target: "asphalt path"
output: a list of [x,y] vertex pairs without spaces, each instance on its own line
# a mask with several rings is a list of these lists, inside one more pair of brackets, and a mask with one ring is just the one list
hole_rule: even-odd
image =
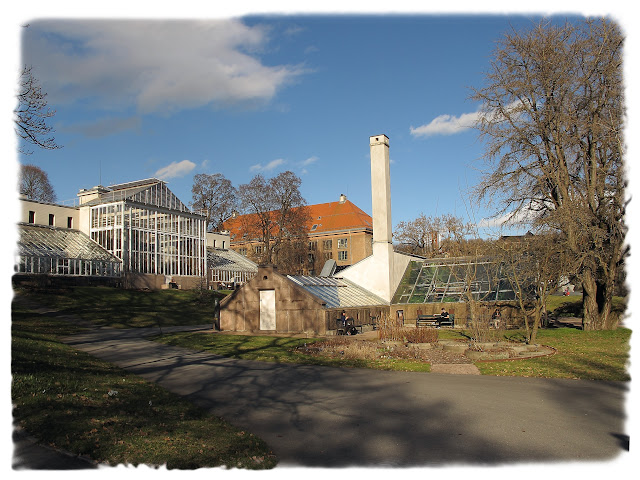
[[282,364],[237,360],[160,344],[143,339],[144,335],[155,331],[102,329],[63,339],[70,345],[135,373],[189,399],[233,424],[264,438],[279,458],[281,466],[322,467],[399,467],[497,465],[558,462],[610,462],[628,454],[629,440],[625,430],[625,401],[629,387],[626,383],[590,381],[382,371]]

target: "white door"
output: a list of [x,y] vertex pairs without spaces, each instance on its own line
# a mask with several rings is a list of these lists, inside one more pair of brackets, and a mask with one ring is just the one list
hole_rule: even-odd
[[275,294],[275,290],[260,290],[260,330],[276,330]]

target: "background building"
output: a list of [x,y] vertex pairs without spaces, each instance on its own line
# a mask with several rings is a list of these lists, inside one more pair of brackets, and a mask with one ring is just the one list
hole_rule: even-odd
[[[339,271],[340,269],[358,262],[372,254],[373,225],[372,218],[349,200],[345,195],[340,195],[339,200],[334,202],[305,206],[309,218],[306,230],[309,242],[309,248],[306,266],[303,270],[305,274],[318,274],[327,259],[335,259]],[[224,222],[224,229],[229,231],[230,235],[231,249],[249,258],[256,258],[261,252],[262,242],[245,231],[246,226],[254,223],[250,219],[254,214],[236,215]]]

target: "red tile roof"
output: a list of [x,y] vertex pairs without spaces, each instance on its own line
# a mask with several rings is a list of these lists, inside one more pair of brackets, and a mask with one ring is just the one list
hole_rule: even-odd
[[[343,232],[349,230],[373,230],[372,217],[363,211],[349,200],[343,202],[333,202],[306,206],[310,217],[308,225],[308,234],[311,236],[319,234],[325,234],[333,232]],[[223,225],[223,230],[229,230],[232,241],[241,241],[243,218],[250,216],[254,216],[255,214],[243,215],[228,219]]]

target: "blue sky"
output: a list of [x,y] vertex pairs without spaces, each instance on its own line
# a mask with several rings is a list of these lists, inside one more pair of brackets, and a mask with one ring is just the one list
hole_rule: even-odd
[[[35,150],[31,156],[17,155],[18,162],[35,164],[47,172],[60,202],[72,202],[79,189],[154,177],[164,179],[182,201],[189,204],[194,174],[221,173],[237,187],[259,173],[269,177],[289,169],[302,178],[302,193],[309,204],[335,201],[343,193],[366,212],[371,213],[371,196],[368,136],[385,133],[390,139],[393,225],[421,215],[453,214],[474,223],[495,214],[495,207],[475,203],[467,193],[478,182],[482,147],[476,131],[464,127],[480,106],[469,99],[472,87],[481,87],[496,41],[505,30],[527,28],[542,17],[533,13],[504,14],[471,12],[452,14],[439,12],[354,14],[321,13],[252,15],[249,9],[246,15],[194,21],[171,16],[138,20],[98,16],[69,19],[63,16],[26,17],[30,26],[21,29],[19,44],[20,62],[31,65],[57,115],[52,119],[56,141],[65,147],[55,151]],[[558,13],[552,17],[561,21],[577,17]]]

